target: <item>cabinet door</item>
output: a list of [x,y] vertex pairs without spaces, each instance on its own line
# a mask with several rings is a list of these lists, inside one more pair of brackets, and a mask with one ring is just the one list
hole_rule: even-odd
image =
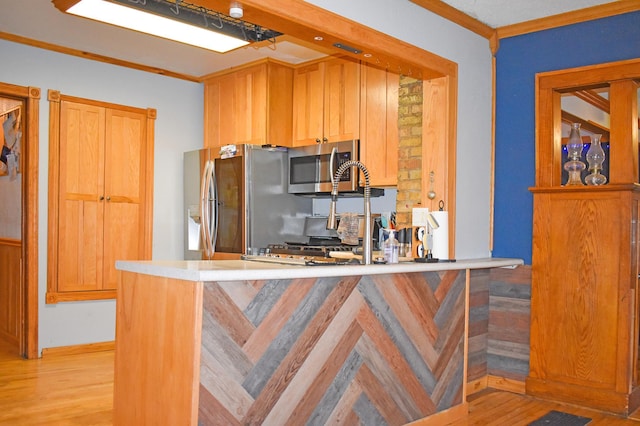
[[332,142],[359,139],[360,95],[360,63],[344,59],[333,59],[325,63],[324,80],[323,137],[325,141]]
[[58,236],[57,240],[58,246],[57,280],[59,292],[93,290],[102,286],[102,254],[103,236],[102,232],[104,171],[104,123],[105,109],[100,107],[67,101],[62,101],[61,107],[60,140],[65,142],[60,144],[59,161]]
[[236,93],[235,86],[235,75],[231,74],[227,74],[210,80],[205,83],[205,90],[204,121],[205,125],[204,134],[204,146],[215,148],[230,143],[236,140],[235,112]]
[[398,155],[398,142],[399,138],[398,125],[398,103],[399,75],[363,64],[361,73],[362,101],[360,124],[360,158],[370,172],[370,184],[377,186],[392,186],[397,185]]
[[259,144],[263,144],[267,143],[266,135],[267,117],[267,64],[262,64],[257,66],[240,71],[235,74],[235,101],[233,105],[235,112],[233,119],[235,123],[235,143]]
[[145,258],[144,218],[145,210],[145,184],[146,122],[146,116],[141,113],[107,109],[106,114],[106,124],[105,128],[107,144],[105,148],[104,209],[104,280],[102,289],[115,289],[117,282],[116,260],[137,260]]
[[632,257],[635,253],[632,224],[633,206],[637,205],[637,196],[623,190],[590,191],[586,190],[571,192],[554,189],[547,192],[538,189],[534,194],[533,262],[532,268],[530,372],[527,381],[527,393],[538,396],[553,397],[589,406],[621,413],[629,406],[625,394],[631,389],[631,370],[637,333],[633,323],[634,296],[636,283]]
[[294,70],[293,83],[293,146],[313,145],[312,144],[323,142],[323,121],[324,87],[323,81],[324,71],[324,63],[317,63]]

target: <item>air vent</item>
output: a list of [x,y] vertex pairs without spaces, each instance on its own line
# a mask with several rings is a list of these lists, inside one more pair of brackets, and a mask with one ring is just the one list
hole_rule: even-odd
[[362,51],[353,47],[339,43],[335,43],[333,46],[347,51],[355,54],[359,54],[363,52]]

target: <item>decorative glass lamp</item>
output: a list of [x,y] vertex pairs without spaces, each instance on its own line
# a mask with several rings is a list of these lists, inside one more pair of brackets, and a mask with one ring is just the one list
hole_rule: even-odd
[[600,172],[603,170],[603,165],[605,158],[605,154],[601,144],[601,134],[595,134],[591,136],[591,144],[586,154],[586,159],[588,163],[590,174],[585,177],[585,183],[588,185],[604,185],[607,181],[607,177]]
[[568,154],[568,161],[565,163],[564,168],[568,173],[568,179],[565,186],[578,185],[583,185],[581,178],[581,172],[587,167],[581,160],[581,154],[583,147],[580,131],[581,123],[572,123],[571,129],[568,142],[566,146]]

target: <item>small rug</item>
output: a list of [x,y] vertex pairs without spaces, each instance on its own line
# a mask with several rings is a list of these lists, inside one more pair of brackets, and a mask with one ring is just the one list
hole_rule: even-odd
[[532,422],[527,426],[582,426],[586,425],[591,422],[591,419],[553,410],[537,420]]

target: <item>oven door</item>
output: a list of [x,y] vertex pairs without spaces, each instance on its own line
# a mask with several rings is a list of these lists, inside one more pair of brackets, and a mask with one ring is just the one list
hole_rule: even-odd
[[[359,144],[357,140],[329,143],[289,149],[289,175],[288,192],[296,194],[315,194],[330,193],[332,189],[331,177],[337,170],[341,164],[351,160],[358,161]],[[338,189],[340,193],[354,192],[358,190],[359,169],[350,168],[343,173],[338,184]],[[332,150],[336,150],[332,157]]]

